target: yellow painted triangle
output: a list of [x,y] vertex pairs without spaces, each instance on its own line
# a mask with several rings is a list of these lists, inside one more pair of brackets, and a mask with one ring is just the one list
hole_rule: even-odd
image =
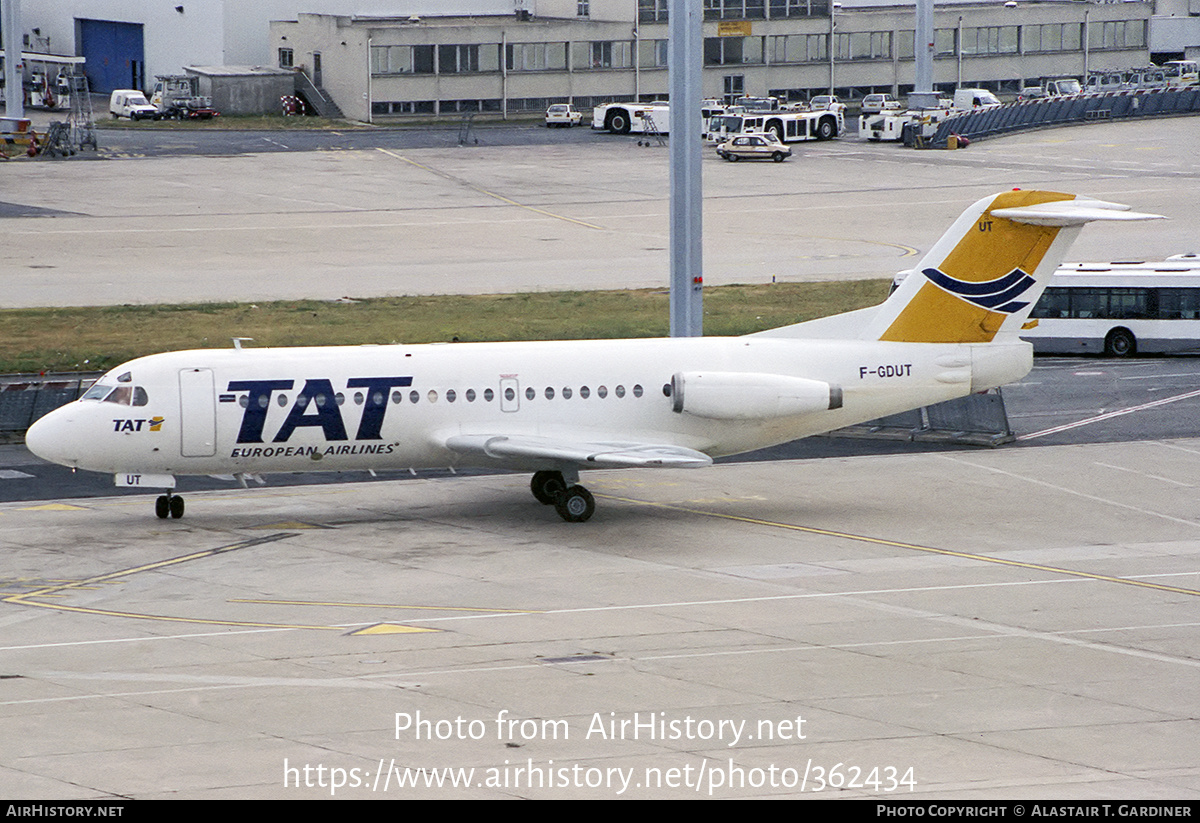
[[441,631],[437,629],[408,626],[397,624],[380,623],[347,633],[351,636],[402,633],[413,633],[432,632]]
[[57,503],[50,503],[29,507],[25,507],[19,510],[34,511],[80,511],[87,510],[86,507]]

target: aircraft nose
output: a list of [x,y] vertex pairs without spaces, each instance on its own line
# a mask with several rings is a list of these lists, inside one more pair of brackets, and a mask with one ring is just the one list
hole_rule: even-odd
[[69,437],[68,429],[70,421],[62,408],[49,413],[35,421],[27,431],[25,439],[27,448],[34,454],[44,460],[63,465],[73,466],[76,462],[75,456],[71,454],[70,444],[74,438]]

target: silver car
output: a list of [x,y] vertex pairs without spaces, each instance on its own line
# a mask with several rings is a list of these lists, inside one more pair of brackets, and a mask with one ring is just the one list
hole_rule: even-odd
[[791,149],[785,145],[771,132],[759,134],[737,135],[722,143],[716,147],[717,154],[724,159],[735,162],[741,159],[769,159],[780,163],[792,154]]

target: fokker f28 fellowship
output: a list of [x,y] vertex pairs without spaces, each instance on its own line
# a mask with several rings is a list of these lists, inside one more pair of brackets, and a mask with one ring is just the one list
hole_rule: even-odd
[[182,517],[183,498],[172,493],[177,475],[250,475],[279,472],[410,469],[466,465],[532,471],[532,495],[571,522],[588,521],[595,508],[593,496],[578,482],[580,470],[628,467],[702,467],[715,457],[745,452],[1000,386],[1023,377],[1032,367],[1032,347],[1017,336],[1049,278],[1086,221],[1154,219],[1115,204],[1053,192],[1009,191],[981,200],[968,208],[895,292],[879,306],[739,337],[209,350],[164,353],[137,359],[109,371],[82,398],[37,420],[26,435],[30,451],[51,462],[115,475],[116,485],[168,490],[156,500],[158,517]]

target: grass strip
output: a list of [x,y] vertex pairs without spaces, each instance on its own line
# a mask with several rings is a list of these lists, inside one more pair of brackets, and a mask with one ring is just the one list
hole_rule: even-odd
[[[407,343],[658,337],[669,335],[668,291],[662,289],[579,292],[549,292],[470,296],[405,296],[331,302],[302,300],[256,303],[223,303],[64,308],[8,309],[0,311],[0,373],[89,370],[104,370],[139,356],[173,350],[230,347],[232,337],[254,338],[253,347]],[[741,335],[876,304],[887,295],[889,280],[821,282],[708,287],[704,296],[704,333],[708,336]]]

